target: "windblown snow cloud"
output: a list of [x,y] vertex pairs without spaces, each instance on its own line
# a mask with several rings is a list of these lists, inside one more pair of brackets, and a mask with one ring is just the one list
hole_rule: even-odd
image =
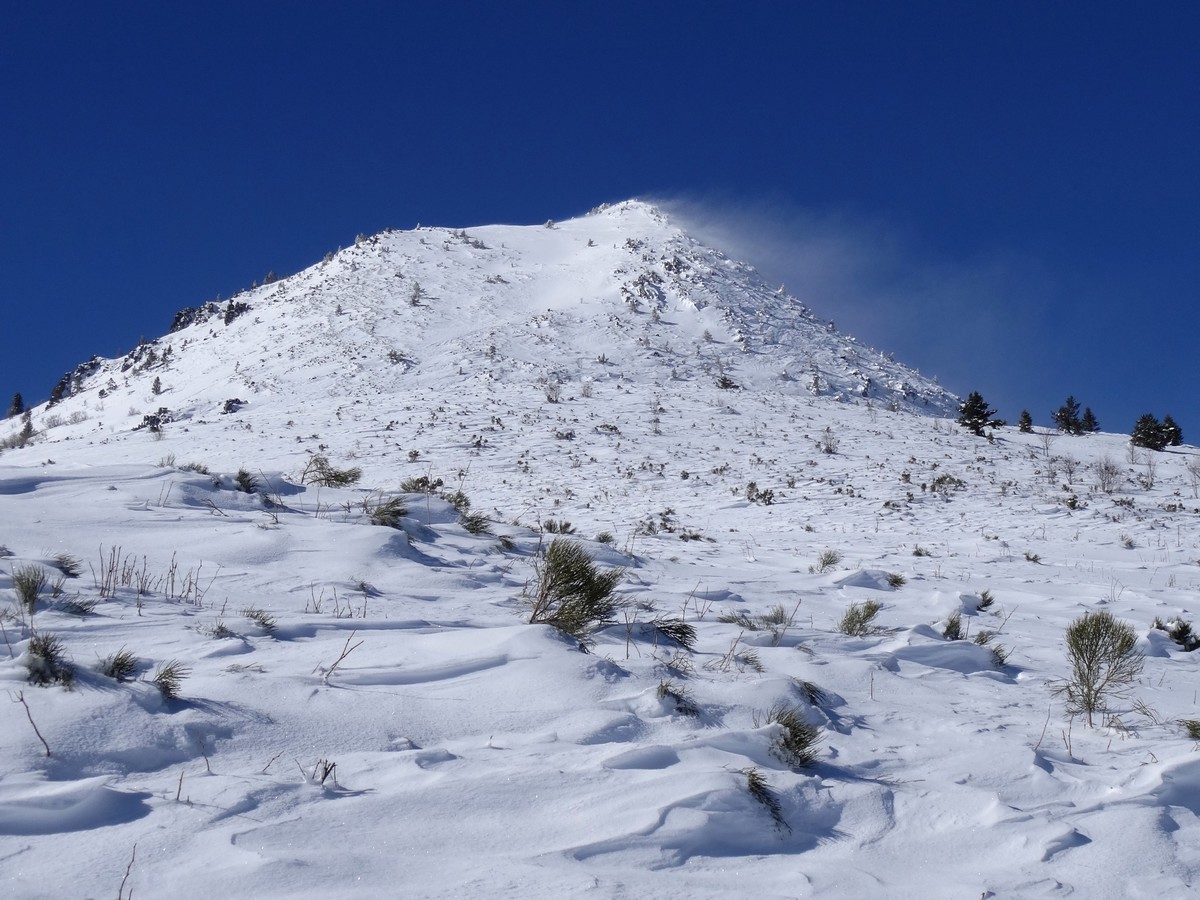
[[1039,355],[1028,336],[1039,332],[1052,284],[1038,262],[1004,249],[983,250],[970,257],[951,258],[924,244],[914,232],[884,218],[835,211],[817,212],[782,203],[687,197],[654,200],[680,220],[690,234],[756,266],[766,281],[781,283],[818,315],[835,321],[839,329],[885,352],[893,352],[930,374],[940,376],[952,390],[963,393],[984,382],[988,368],[1012,365]]

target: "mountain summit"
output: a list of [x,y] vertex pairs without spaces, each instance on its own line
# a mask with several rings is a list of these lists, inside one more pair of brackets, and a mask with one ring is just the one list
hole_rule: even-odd
[[118,359],[94,358],[63,378],[52,395],[48,441],[81,444],[128,439],[137,431],[187,430],[198,449],[225,457],[230,447],[219,435],[249,428],[295,439],[268,450],[271,465],[286,469],[290,457],[303,455],[303,436],[319,432],[333,452],[358,456],[400,450],[430,461],[430,453],[500,448],[513,424],[541,417],[559,433],[630,424],[600,421],[602,403],[574,402],[613,392],[643,394],[643,426],[658,418],[657,435],[673,407],[703,407],[722,412],[790,409],[805,421],[821,410],[848,405],[942,416],[954,413],[958,400],[933,381],[838,332],[793,296],[765,284],[754,269],[698,242],[654,206],[632,200],[598,208],[582,217],[542,226],[485,226],[465,230],[424,227],[367,236],[300,273],[177,313],[170,332]]

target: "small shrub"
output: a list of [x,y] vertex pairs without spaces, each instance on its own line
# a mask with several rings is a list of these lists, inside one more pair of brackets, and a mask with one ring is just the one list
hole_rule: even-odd
[[745,630],[756,631],[760,629],[760,623],[743,610],[738,610],[735,612],[724,612],[718,615],[717,622],[724,624],[733,624]]
[[658,635],[679,645],[690,651],[694,650],[697,637],[696,629],[681,618],[659,616],[651,621],[651,625]]
[[98,671],[102,674],[119,682],[128,681],[135,677],[140,666],[140,660],[131,652],[124,648],[104,658],[98,665]]
[[837,625],[837,630],[842,633],[851,636],[863,637],[877,632],[877,626],[873,625],[873,621],[883,607],[879,602],[871,600],[860,603],[852,602]]
[[1068,711],[1085,715],[1090,727],[1095,713],[1104,710],[1110,698],[1123,696],[1143,669],[1143,656],[1136,648],[1136,634],[1132,626],[1116,620],[1108,611],[1087,612],[1068,626],[1065,638],[1068,662],[1071,666],[1071,675],[1057,690],[1066,698]]
[[[782,702],[771,707],[762,719],[761,723],[766,725],[777,724],[781,726],[781,733],[772,741],[771,752],[786,765],[793,769],[805,768],[813,765],[817,757],[817,749],[821,741],[820,729],[805,720],[800,710]],[[760,727],[760,718],[757,714],[754,719],[755,727]]]
[[82,572],[82,564],[80,560],[71,554],[64,551],[57,554],[53,557],[53,565],[65,576],[69,578],[78,577]]
[[466,494],[459,489],[454,491],[443,491],[438,495],[456,509],[455,510],[461,514],[465,514],[469,511],[471,504],[470,500]]
[[427,475],[420,475],[422,476],[410,477],[402,480],[400,484],[400,491],[404,493],[421,493],[434,494],[442,487],[444,483],[442,479],[434,479]]
[[699,709],[693,701],[691,691],[671,681],[661,681],[657,689],[657,697],[661,700],[671,700],[677,712],[684,715],[693,717],[699,715]]
[[402,519],[408,515],[408,510],[401,497],[386,498],[380,495],[372,497],[365,497],[362,501],[363,511],[374,525],[400,529]]
[[176,660],[172,660],[164,664],[160,664],[151,680],[158,689],[164,700],[179,700],[182,683],[191,673],[191,669]]
[[1024,554],[1024,558],[1028,561],[1035,564],[1040,564],[1041,560],[1041,555],[1027,551]]
[[308,461],[301,475],[300,480],[302,484],[313,484],[320,487],[338,488],[351,486],[357,483],[361,478],[362,472],[361,468],[356,467],[344,469],[338,469],[331,466],[326,456],[317,453]]
[[77,596],[64,600],[61,604],[59,608],[65,613],[82,617],[92,614],[98,604],[98,600],[94,598],[84,598]]
[[237,636],[236,632],[227,626],[222,619],[218,618],[212,624],[205,626],[199,626],[197,630],[211,638],[221,640],[232,638]]
[[1182,619],[1175,619],[1165,623],[1160,619],[1156,617],[1151,627],[1163,631],[1186,652],[1192,652],[1200,647],[1200,636],[1196,635],[1190,622]]
[[890,587],[894,589],[897,589],[903,586],[907,583],[907,579],[902,574],[896,573],[889,573],[887,576],[887,582]]
[[747,484],[745,491],[747,501],[764,505],[770,505],[774,503],[775,496],[773,489],[759,489],[756,482],[752,481]]
[[930,484],[930,490],[935,493],[939,492],[948,496],[965,487],[966,482],[949,473],[942,473],[935,478]]
[[602,531],[596,535],[595,540],[596,542],[607,545],[612,545],[615,539],[612,533],[607,531]]
[[777,828],[790,832],[791,828],[783,817],[781,804],[771,791],[767,782],[760,770],[755,767],[742,770],[747,779],[747,788],[752,797],[766,808]]
[[277,619],[258,607],[251,606],[245,608],[241,611],[241,615],[257,625],[269,636],[274,636],[277,628]]
[[815,564],[809,567],[810,574],[823,574],[841,563],[843,556],[838,550],[826,549],[820,553]]
[[47,575],[44,569],[35,565],[26,565],[15,568],[12,572],[12,586],[20,603],[28,613],[32,614],[35,610],[38,598],[47,585]]
[[994,602],[994,597],[990,591],[986,589],[980,593],[977,608],[979,610],[984,610],[990,608]]
[[490,523],[488,517],[482,513],[477,512],[473,513],[464,513],[460,515],[460,522],[465,530],[469,533],[475,535],[484,534],[488,532]]
[[541,525],[543,531],[547,533],[564,535],[569,534],[574,534],[576,531],[575,527],[567,520],[557,521],[551,518],[547,518]]
[[810,705],[819,706],[827,702],[828,698],[824,691],[817,685],[813,682],[800,680],[794,682],[797,689]]
[[928,557],[932,556],[932,552],[919,545],[915,545],[912,551],[912,555],[915,557]]
[[586,645],[591,631],[613,622],[614,613],[621,604],[612,594],[624,575],[624,569],[613,569],[603,572],[599,571],[581,544],[561,538],[555,538],[536,565],[534,581],[526,587],[526,602],[530,608],[530,624],[550,624]]
[[1009,650],[1000,644],[995,644],[992,642],[996,632],[985,630],[977,633],[973,641],[976,645],[980,646],[987,647],[991,653],[993,661],[997,668],[1002,668],[1006,665],[1009,655]]
[[40,686],[54,683],[60,683],[69,688],[73,681],[73,669],[65,657],[65,649],[62,641],[59,637],[46,633],[35,632],[30,637],[27,649],[26,664],[29,681]]
[[235,478],[237,489],[241,492],[249,494],[253,494],[257,492],[259,487],[258,479],[246,469],[240,468]]
[[1192,719],[1179,720],[1179,724],[1184,728],[1188,737],[1194,740],[1200,741],[1200,720]]
[[1097,485],[1104,494],[1111,494],[1115,490],[1119,483],[1122,475],[1120,467],[1109,456],[1103,456],[1093,465],[1097,480]]
[[949,640],[954,641],[963,640],[962,618],[960,613],[956,612],[947,619],[946,625],[943,631],[943,637]]

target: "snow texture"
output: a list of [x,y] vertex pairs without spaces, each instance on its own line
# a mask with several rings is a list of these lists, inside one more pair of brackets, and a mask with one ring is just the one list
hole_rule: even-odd
[[[1132,452],[1123,435],[1060,436],[997,428],[989,441],[953,424],[958,401],[931,380],[844,335],[745,266],[697,243],[655,209],[633,200],[547,227],[425,228],[374,235],[306,270],[177,320],[178,329],[120,359],[93,359],[72,373],[60,402],[32,410],[33,442],[0,452],[0,676],[7,699],[0,739],[0,896],[19,898],[83,896],[323,898],[342,896],[499,897],[1192,897],[1200,869],[1200,757],[1181,720],[1199,718],[1200,660],[1151,624],[1193,619],[1200,583],[1196,448]],[[524,599],[547,541],[562,530],[583,543],[601,569],[624,568],[617,622],[590,634],[591,647],[529,618]],[[1143,675],[1089,727],[1063,709],[1066,625],[1098,608],[1134,625],[1146,657]],[[767,711],[784,703],[822,731],[814,766],[790,767]],[[34,637],[59,637],[71,685],[31,683]],[[883,605],[866,636],[835,629],[851,602]],[[310,477],[318,454],[336,469],[361,468],[357,484],[322,487]],[[655,616],[683,619],[697,630],[692,650],[655,628]],[[48,574],[31,612],[19,599],[17,581],[34,566]],[[171,660],[187,669],[175,699],[152,679]],[[137,659],[123,681],[101,673],[102,661],[125,649]],[[780,817],[747,789],[750,768],[764,775]],[[1099,490],[1094,463],[1116,463],[1115,491]],[[394,527],[372,524],[372,512],[394,497]],[[17,419],[0,424],[0,441],[20,434]],[[965,638],[942,635],[956,614]]]

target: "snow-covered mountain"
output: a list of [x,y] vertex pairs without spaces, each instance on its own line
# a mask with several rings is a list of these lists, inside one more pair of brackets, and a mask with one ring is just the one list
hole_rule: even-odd
[[[28,420],[0,424],[0,610],[8,654],[0,653],[0,677],[12,698],[0,743],[0,887],[5,896],[365,896],[804,896],[889,897],[1190,896],[1200,864],[1200,762],[1183,721],[1199,720],[1200,660],[1156,626],[1191,620],[1200,586],[1200,458],[1189,445],[1151,454],[1115,435],[969,434],[949,420],[959,401],[932,381],[841,334],[743,265],[699,244],[656,209],[633,200],[546,227],[424,228],[374,235],[298,274],[177,314],[171,332],[119,359],[83,363]],[[623,568],[615,623],[590,634],[590,653],[552,626],[527,624],[549,540],[566,531],[603,568]],[[1066,709],[1064,632],[1081,614],[1104,610],[1135,626],[1144,672],[1087,724]],[[821,729],[815,763],[806,767],[786,752],[787,720]],[[852,603],[880,608],[855,636],[838,628]],[[188,671],[174,699],[154,680],[173,660]],[[135,657],[125,679],[111,677],[121,649]],[[46,663],[44,636],[60,641],[62,662]],[[356,483],[320,476],[320,466],[358,474]]]

